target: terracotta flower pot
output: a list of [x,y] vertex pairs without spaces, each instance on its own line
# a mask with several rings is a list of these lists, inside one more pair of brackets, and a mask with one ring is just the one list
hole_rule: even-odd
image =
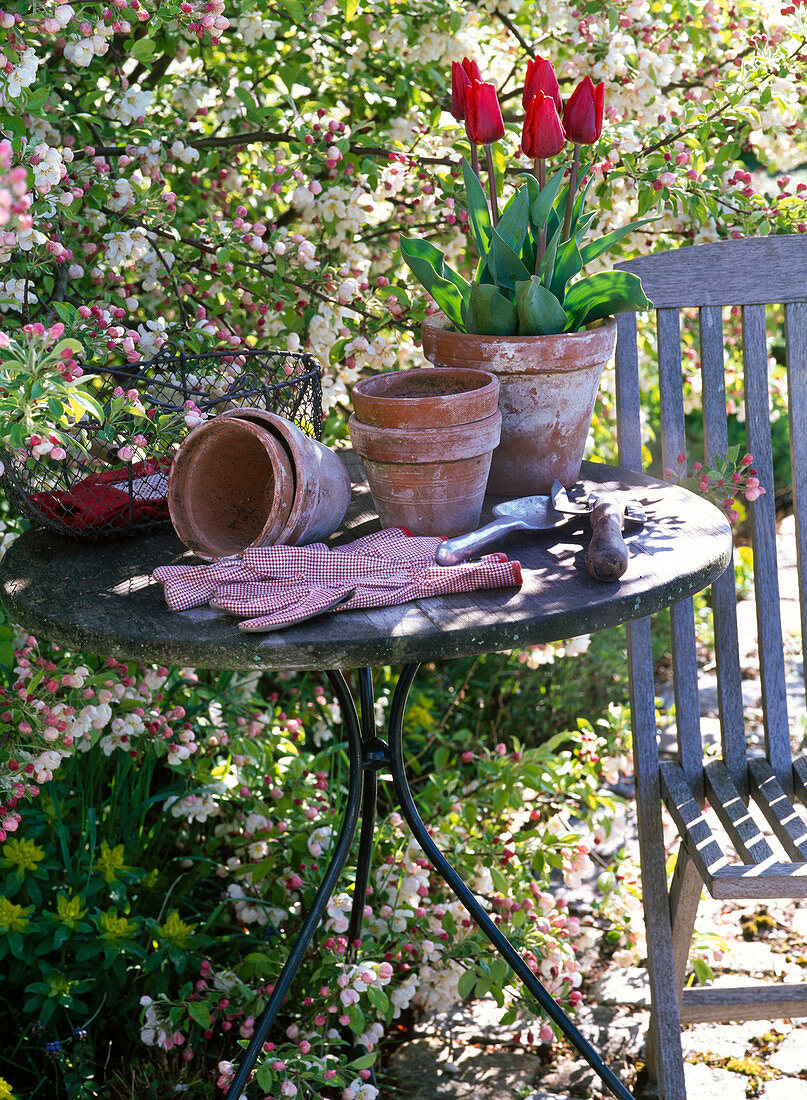
[[363,380],[352,389],[353,408],[358,420],[365,424],[403,429],[468,423],[483,419],[496,411],[499,392],[499,382],[487,372],[458,369],[448,372],[425,368],[389,372]]
[[354,389],[355,412],[348,423],[353,447],[362,460],[382,526],[404,526],[416,534],[450,536],[472,530],[478,525],[493,451],[499,440],[502,418],[496,407],[498,384],[488,373],[465,370],[439,372],[428,369],[390,373],[361,383]]
[[468,334],[455,331],[443,315],[425,319],[422,328],[423,350],[427,358],[437,366],[483,369],[498,377],[500,383],[499,408],[502,414],[501,441],[493,456],[487,490],[496,495],[518,496],[548,493],[556,477],[568,488],[577,481],[602,372],[615,350],[616,321],[612,318],[578,333],[525,337],[504,337]]
[[348,509],[351,495],[350,476],[342,460],[335,451],[307,435],[285,418],[261,409],[242,408],[226,411],[218,420],[236,419],[264,427],[269,430],[280,443],[291,465],[294,478],[294,499],[287,523],[276,541],[292,545],[304,545],[326,538],[339,527]]
[[172,522],[179,537],[188,547],[205,557],[230,556],[254,545],[267,545],[278,541],[288,522],[294,497],[294,481],[291,463],[275,437],[264,428],[235,420],[227,421],[220,417],[195,428],[183,442],[174,459],[168,481],[168,506]]
[[172,522],[181,541],[205,558],[234,555],[251,546],[312,543],[330,535],[342,522],[350,500],[350,477],[338,454],[302,433],[294,424],[274,414],[255,409],[233,409],[198,427],[183,441],[174,459],[168,485],[168,504]]

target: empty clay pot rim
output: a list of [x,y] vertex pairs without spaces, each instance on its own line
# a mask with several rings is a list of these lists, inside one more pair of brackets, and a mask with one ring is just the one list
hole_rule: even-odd
[[474,393],[497,385],[497,381],[493,375],[486,371],[468,368],[429,367],[394,371],[364,379],[354,386],[353,393],[363,397],[386,402],[436,402],[444,398]]
[[352,393],[355,413],[362,422],[383,427],[436,428],[476,422],[492,414],[498,408],[499,380],[488,371],[462,367],[428,367],[395,371],[365,379],[354,386]]

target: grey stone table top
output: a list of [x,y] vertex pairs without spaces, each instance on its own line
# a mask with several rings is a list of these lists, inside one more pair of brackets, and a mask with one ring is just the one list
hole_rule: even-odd
[[[728,564],[731,547],[730,525],[714,506],[683,489],[614,467],[585,463],[577,489],[628,494],[644,503],[649,518],[645,528],[629,537],[629,568],[620,581],[604,584],[589,578],[584,562],[588,533],[585,520],[554,531],[511,534],[501,547],[522,563],[524,586],[428,599],[390,608],[332,613],[280,632],[262,635],[240,633],[234,616],[205,607],[172,613],[164,603],[162,586],[150,578],[157,565],[194,560],[172,533],[100,543],[75,540],[47,531],[29,530],[14,542],[0,565],[0,596],[10,616],[30,632],[74,650],[161,664],[223,669],[326,669],[418,662],[519,647],[580,635],[653,613],[706,587]],[[348,517],[333,541],[348,541],[379,527],[362,473],[353,466],[354,490]]]

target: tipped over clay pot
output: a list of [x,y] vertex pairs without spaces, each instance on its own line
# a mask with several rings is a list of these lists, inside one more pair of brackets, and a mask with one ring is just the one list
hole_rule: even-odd
[[179,447],[169,475],[168,504],[173,525],[182,542],[205,558],[235,555],[250,547],[278,544],[304,545],[325,538],[338,528],[347,511],[351,489],[348,471],[336,453],[306,435],[290,421],[259,409],[233,409],[194,429]]
[[294,480],[291,464],[283,449],[271,433],[252,424],[234,420],[226,421],[219,417],[194,429],[180,446],[173,461],[168,486],[168,503],[171,520],[180,539],[190,548],[205,557],[231,556],[250,546],[267,545],[278,541],[288,522],[294,498]]
[[227,411],[218,418],[223,421],[234,419],[262,427],[270,432],[281,446],[291,466],[294,480],[294,499],[285,527],[276,541],[292,545],[304,545],[326,538],[339,527],[348,509],[351,493],[350,476],[342,460],[336,452],[322,443],[308,436],[289,420],[261,409],[242,408]]
[[489,373],[463,369],[439,371],[428,369],[393,372],[360,382],[353,390],[355,412],[349,422],[351,442],[362,460],[378,515],[384,527],[402,526],[417,534],[447,537],[468,532],[478,526],[492,455],[500,436],[501,414],[497,411],[498,383]]
[[500,382],[499,406],[502,416],[501,442],[493,456],[488,487],[492,494],[514,496],[547,494],[556,477],[567,488],[577,481],[603,369],[613,355],[616,341],[616,320],[610,317],[579,332],[540,336],[496,336],[462,333],[454,329],[442,314],[427,318],[422,325],[423,350],[427,359],[443,369],[465,367],[490,371]]

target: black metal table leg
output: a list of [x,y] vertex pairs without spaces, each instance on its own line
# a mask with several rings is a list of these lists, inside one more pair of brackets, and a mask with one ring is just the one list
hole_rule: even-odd
[[630,1093],[582,1035],[559,1005],[538,980],[507,938],[503,934],[430,837],[414,802],[405,773],[402,742],[402,726],[407,697],[419,665],[411,664],[401,670],[391,706],[388,727],[390,764],[395,792],[403,815],[412,833],[434,868],[458,898],[475,922],[537,1000],[544,1011],[595,1071],[609,1090],[620,1100],[633,1100]]
[[371,865],[376,813],[378,766],[388,764],[388,752],[386,744],[378,738],[376,729],[372,673],[369,668],[361,668],[358,672],[361,726],[362,766],[365,771],[358,856],[357,861],[354,893],[349,925],[347,957],[352,960],[357,954],[356,943],[360,937]]
[[600,1057],[537,978],[431,839],[414,803],[405,774],[402,740],[403,720],[408,695],[419,665],[403,666],[396,685],[390,710],[387,744],[378,737],[375,726],[372,674],[369,668],[358,669],[361,722],[348,685],[340,672],[332,671],[327,673],[340,707],[347,735],[350,770],[347,805],[337,844],[311,908],[290,951],[267,1006],[258,1021],[253,1035],[224,1100],[239,1100],[264,1043],[335,888],[355,836],[360,813],[362,821],[353,900],[348,933],[348,950],[359,939],[371,866],[376,807],[377,771],[389,764],[397,799],[406,822],[436,872],[441,876],[497,950],[537,1000],[542,1009],[619,1100],[634,1100],[629,1092]]
[[364,784],[364,765],[361,733],[355,707],[344,677],[339,672],[329,672],[328,676],[337,696],[342,714],[342,720],[347,733],[350,771],[347,803],[341,829],[334,851],[314,900],[280,974],[268,1004],[256,1023],[255,1031],[225,1096],[225,1100],[239,1100],[271,1027],[285,998],[335,887],[351,848],[358,822]]

